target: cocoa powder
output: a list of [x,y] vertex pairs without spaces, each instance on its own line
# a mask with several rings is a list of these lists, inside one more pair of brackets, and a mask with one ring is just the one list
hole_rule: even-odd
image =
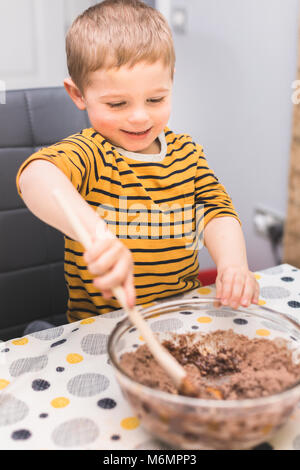
[[[300,365],[293,362],[292,351],[288,349],[285,342],[281,339],[270,340],[262,338],[256,338],[250,339],[246,336],[236,333],[232,330],[224,331],[219,330],[208,334],[201,334],[193,333],[182,335],[173,334],[171,339],[162,343],[185,369],[190,380],[197,386],[199,398],[232,400],[239,399],[264,397],[278,393],[291,387],[300,380]],[[172,381],[153,357],[147,346],[142,344],[135,352],[125,353],[121,358],[121,365],[124,371],[137,382],[172,394],[179,394]]]

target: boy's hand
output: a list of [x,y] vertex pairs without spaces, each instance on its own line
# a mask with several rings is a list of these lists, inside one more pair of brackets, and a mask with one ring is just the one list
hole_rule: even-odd
[[133,259],[130,251],[117,237],[110,237],[108,238],[94,238],[92,245],[84,254],[84,258],[88,266],[88,270],[93,274],[97,276],[93,281],[93,285],[97,287],[101,291],[104,298],[108,299],[113,296],[112,288],[122,285],[124,287],[126,294],[129,307],[134,307],[136,299],[133,272]]
[[216,295],[223,305],[227,305],[235,309],[240,306],[247,307],[252,303],[257,304],[259,299],[259,285],[255,278],[253,273],[247,268],[233,266],[229,266],[218,270],[218,273],[216,281],[216,288],[217,290]]

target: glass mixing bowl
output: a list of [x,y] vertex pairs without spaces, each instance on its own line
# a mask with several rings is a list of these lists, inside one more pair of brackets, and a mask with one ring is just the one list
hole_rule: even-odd
[[[289,389],[268,397],[237,400],[225,400],[203,399],[171,394],[139,384],[127,375],[120,365],[120,357],[126,352],[131,352],[144,342],[136,328],[126,318],[115,327],[110,336],[108,344],[108,353],[117,379],[123,394],[146,430],[169,446],[174,449],[248,449],[270,439],[279,428],[284,425],[296,407],[300,398],[300,386],[299,382]],[[196,332],[207,333],[219,330],[232,330],[236,333],[245,335],[251,338],[262,336],[267,339],[281,338],[293,352],[293,360],[298,363],[300,355],[300,327],[284,315],[269,312],[260,308],[231,310],[233,309],[221,306],[217,299],[209,298],[187,299],[163,302],[141,310],[141,314],[161,341],[171,338],[172,334],[194,333]]]

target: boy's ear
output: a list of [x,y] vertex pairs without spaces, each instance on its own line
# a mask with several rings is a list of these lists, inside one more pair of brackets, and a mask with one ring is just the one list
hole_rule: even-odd
[[86,108],[85,102],[80,91],[71,78],[65,78],[64,81],[64,86],[67,92],[77,107],[81,110],[85,110]]

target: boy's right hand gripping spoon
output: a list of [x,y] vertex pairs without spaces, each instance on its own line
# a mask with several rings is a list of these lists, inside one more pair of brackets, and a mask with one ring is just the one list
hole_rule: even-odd
[[[160,343],[145,320],[143,318],[136,307],[130,308],[128,306],[125,293],[124,288],[120,286],[113,289],[114,296],[115,296],[133,324],[135,325],[144,339],[154,357],[173,381],[179,392],[188,396],[197,396],[197,390],[187,377],[185,370],[177,361]],[[87,249],[91,246],[92,240],[90,235],[70,206],[59,189],[53,189],[53,195],[60,206],[77,236],[81,244]]]

